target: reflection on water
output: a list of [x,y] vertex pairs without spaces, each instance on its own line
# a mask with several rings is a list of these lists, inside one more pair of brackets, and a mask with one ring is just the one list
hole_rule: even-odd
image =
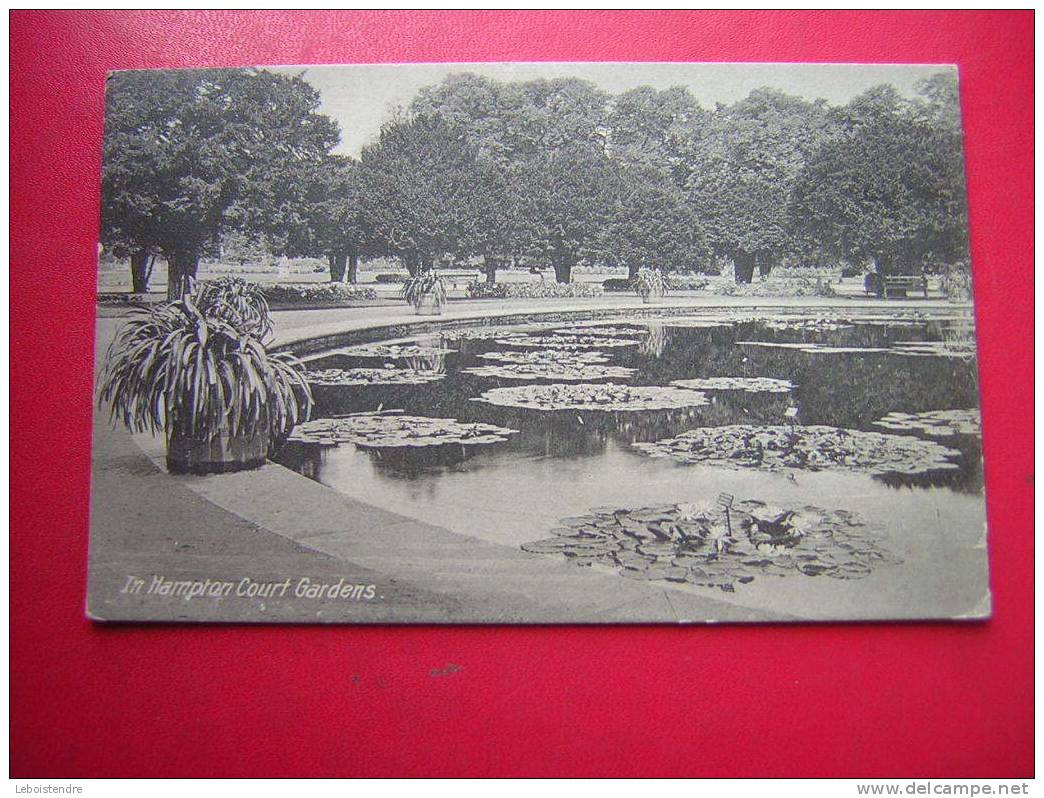
[[[413,414],[497,425],[520,431],[507,442],[486,445],[359,450],[349,444],[323,449],[306,445],[286,445],[276,459],[306,476],[386,508],[461,532],[512,545],[543,539],[559,518],[584,514],[601,505],[645,507],[657,502],[691,502],[726,489],[740,500],[782,501],[859,511],[887,538],[905,563],[916,563],[926,540],[966,549],[980,540],[983,524],[981,446],[975,434],[932,439],[961,452],[957,469],[912,475],[754,474],[653,460],[630,447],[634,442],[653,442],[704,426],[802,424],[882,432],[874,423],[893,412],[913,413],[978,407],[975,360],[949,357],[910,357],[888,351],[895,343],[942,341],[956,326],[947,322],[857,323],[835,329],[829,324],[794,328],[755,321],[710,327],[675,326],[666,318],[661,323],[607,324],[597,332],[637,341],[638,345],[599,349],[608,364],[635,370],[631,378],[611,380],[621,385],[668,386],[674,380],[714,377],[766,377],[794,383],[793,392],[707,391],[709,405],[639,412],[553,411],[491,405],[471,400],[492,388],[518,386],[520,382],[464,372],[493,362],[479,355],[501,351],[528,351],[506,338],[454,338],[451,331],[433,340],[443,343],[445,379],[427,384],[316,387],[318,417],[393,408]],[[742,340],[819,343],[827,346],[885,349],[881,352],[831,354],[735,345]],[[374,361],[339,351],[310,361],[310,368],[348,368],[374,365]],[[927,572],[922,575],[922,589],[944,590]]]

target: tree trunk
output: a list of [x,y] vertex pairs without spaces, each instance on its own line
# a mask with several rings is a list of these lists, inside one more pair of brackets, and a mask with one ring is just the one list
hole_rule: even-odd
[[406,252],[403,256],[404,263],[408,273],[412,278],[418,275],[420,271],[420,262],[417,253],[412,251],[410,252]]
[[428,273],[434,269],[434,256],[429,253],[425,252],[420,254],[419,260],[420,260],[421,273]]
[[776,258],[774,254],[769,252],[761,252],[756,254],[756,259],[759,275],[762,277],[767,277],[776,264]]
[[132,293],[144,293],[148,291],[148,285],[151,274],[151,266],[154,259],[150,261],[150,256],[147,250],[143,249],[133,251],[130,259],[130,263],[132,282]]
[[496,283],[496,275],[499,259],[489,254],[483,256],[485,279],[486,283],[491,284]]
[[330,270],[330,281],[337,283],[344,282],[347,260],[347,253],[343,251],[336,251],[328,254],[328,259]]
[[628,279],[633,280],[637,277],[639,269],[640,268],[638,264],[628,264]]
[[576,257],[572,253],[566,252],[557,252],[553,259],[553,264],[557,282],[565,284],[571,282],[571,271],[576,261]]
[[348,256],[348,268],[347,275],[349,283],[354,284],[358,283],[358,277],[359,255],[357,250],[350,250]]
[[755,265],[755,254],[742,251],[738,251],[733,254],[735,277],[736,284],[748,284],[752,282]]
[[177,250],[167,256],[168,268],[167,293],[168,302],[179,299],[185,294],[189,292],[196,278],[200,252],[196,249]]

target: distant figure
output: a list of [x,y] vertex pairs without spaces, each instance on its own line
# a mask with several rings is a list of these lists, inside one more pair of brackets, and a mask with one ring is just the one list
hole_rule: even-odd
[[867,294],[873,294],[879,297],[883,296],[884,291],[883,281],[880,275],[874,271],[866,274],[864,281],[864,289]]

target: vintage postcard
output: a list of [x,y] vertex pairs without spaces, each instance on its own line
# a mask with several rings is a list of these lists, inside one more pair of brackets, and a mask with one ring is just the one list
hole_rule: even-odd
[[276,67],[116,72],[107,83],[99,257],[93,484],[87,615],[94,620],[343,623],[645,623],[988,618],[990,610],[976,354],[957,70],[947,65],[487,63]]

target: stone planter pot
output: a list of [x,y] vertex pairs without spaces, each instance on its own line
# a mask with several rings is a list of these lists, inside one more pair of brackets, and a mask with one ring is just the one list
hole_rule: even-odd
[[430,316],[433,315],[441,315],[442,311],[442,304],[437,302],[433,294],[426,294],[421,297],[419,302],[415,307],[416,315]]
[[235,436],[220,434],[209,440],[201,440],[174,430],[167,438],[167,455],[166,459],[168,471],[175,474],[212,474],[254,469],[266,464],[270,441],[266,424],[262,426],[262,431],[256,434]]

